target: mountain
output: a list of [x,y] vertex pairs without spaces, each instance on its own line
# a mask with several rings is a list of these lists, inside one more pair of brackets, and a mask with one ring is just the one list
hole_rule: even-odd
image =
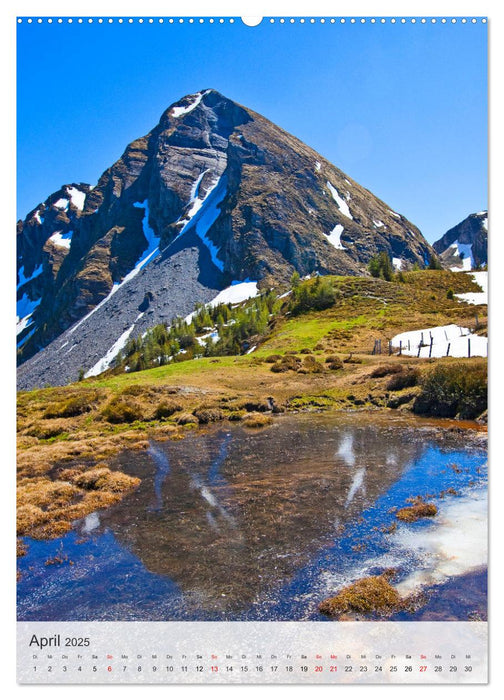
[[84,184],[65,185],[18,223],[18,384],[20,388],[67,383],[105,369],[128,337],[136,337],[154,325],[191,313],[196,303],[207,303],[228,287],[265,288],[285,284],[296,270],[302,277],[315,272],[358,275],[367,274],[367,263],[379,251],[386,250],[396,265],[426,264],[434,252],[414,225],[309,147],[262,116],[209,89],[185,97],[168,108],[153,131],[129,144],[120,159],[104,172],[95,187]]
[[470,270],[488,264],[488,211],[472,214],[445,233],[440,239],[433,244],[433,248],[439,256],[443,266],[456,270]]

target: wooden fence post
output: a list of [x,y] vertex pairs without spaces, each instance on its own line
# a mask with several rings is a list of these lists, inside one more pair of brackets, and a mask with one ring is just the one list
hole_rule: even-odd
[[448,357],[449,355],[451,343],[448,343],[446,355]]
[[471,346],[470,337],[468,337],[468,358],[472,357],[471,356]]
[[431,358],[432,352],[433,343],[433,339],[432,334],[430,340],[429,354],[429,358]]
[[402,353],[402,340],[400,340],[399,350],[399,354],[401,357]]

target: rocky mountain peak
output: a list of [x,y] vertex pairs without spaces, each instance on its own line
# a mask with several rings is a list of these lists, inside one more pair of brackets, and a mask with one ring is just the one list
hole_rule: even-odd
[[440,239],[433,244],[434,249],[445,266],[455,270],[469,270],[488,264],[488,211],[484,211],[471,214],[444,234]]
[[196,302],[206,303],[232,283],[253,281],[262,289],[287,283],[295,270],[302,276],[313,273],[366,274],[368,261],[381,250],[387,251],[397,267],[427,263],[434,252],[415,226],[312,149],[264,117],[240,105],[211,88],[188,95],[169,106],[153,130],[129,144],[120,158],[103,173],[95,187],[82,184],[65,185],[18,223],[18,293],[20,386],[71,381],[113,355],[125,340],[160,322],[170,323],[174,316],[190,314]]

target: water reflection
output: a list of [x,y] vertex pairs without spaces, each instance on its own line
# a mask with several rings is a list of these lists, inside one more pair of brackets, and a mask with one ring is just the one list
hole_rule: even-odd
[[287,417],[268,428],[255,433],[239,428],[193,434],[178,442],[153,443],[145,454],[123,454],[117,462],[121,469],[142,478],[140,489],[116,507],[102,514],[101,526],[111,530],[119,542],[136,555],[150,572],[171,578],[185,594],[187,606],[224,613],[243,609],[263,598],[269,589],[287,581],[336,536],[334,522],[341,528],[391,487],[411,462],[418,458],[423,449],[423,439],[405,439],[404,429],[373,425],[354,416],[340,419],[319,416]]

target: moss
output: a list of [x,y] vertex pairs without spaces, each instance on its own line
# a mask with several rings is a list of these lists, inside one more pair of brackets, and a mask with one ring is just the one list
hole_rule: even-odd
[[376,613],[389,614],[401,608],[402,600],[395,588],[390,583],[386,574],[363,578],[344,588],[334,597],[328,598],[319,604],[319,612],[331,616],[335,616],[350,612],[365,614]]
[[302,396],[294,397],[288,403],[290,409],[300,409],[312,407],[317,408],[326,408],[334,404],[334,399],[329,396],[317,396],[306,395]]
[[430,503],[418,502],[414,504],[400,509],[396,512],[395,517],[400,520],[406,522],[414,522],[423,518],[436,516],[438,509],[434,504]]

